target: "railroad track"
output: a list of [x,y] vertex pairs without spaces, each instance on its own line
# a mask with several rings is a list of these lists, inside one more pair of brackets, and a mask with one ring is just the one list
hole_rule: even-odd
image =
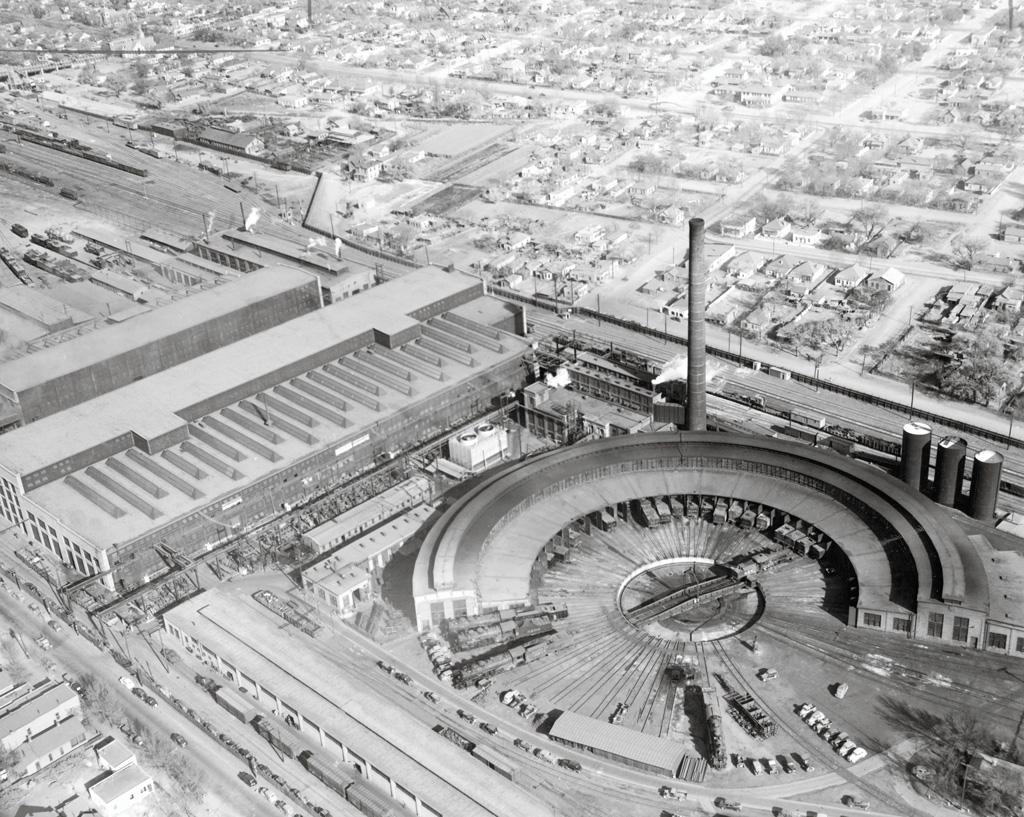
[[[865,409],[852,409],[857,416],[848,420],[846,412],[851,408],[845,404],[840,424],[895,443],[902,442],[901,427],[909,419],[908,415],[883,406],[865,404]],[[620,339],[615,340],[616,346],[643,356],[657,366],[663,365],[679,351],[645,339],[638,335],[624,342]],[[822,396],[816,392],[816,397],[802,398],[768,378],[761,378],[758,383],[756,391],[777,396],[810,413],[820,413]],[[1011,448],[1004,450],[1000,448],[1004,457],[1003,482],[1016,486],[1024,493],[1024,464],[1019,449]],[[542,335],[548,337],[572,335],[572,330],[567,332],[565,322],[540,310],[532,310],[529,314],[529,321],[535,332],[538,327],[544,330]],[[973,449],[981,450],[995,447],[990,439],[963,431],[937,426],[938,436],[964,436]],[[745,412],[752,412],[756,410],[718,395],[712,390],[709,394],[709,408],[713,411],[716,405],[742,406]],[[577,330],[574,335],[578,340],[600,347],[607,347],[609,342],[606,338]],[[1012,494],[1004,492],[1001,501],[1008,508],[1024,512],[1024,501]],[[749,389],[749,383],[743,378],[732,377],[726,374],[724,380],[735,387]],[[827,393],[829,400],[841,399],[848,402],[854,399]],[[772,415],[764,415],[777,423],[782,421]]]
[[780,714],[777,708],[768,704],[756,694],[724,647],[717,642],[710,642],[713,651],[728,671],[732,680],[754,698],[765,712],[772,717],[779,731],[785,733],[799,745],[803,751],[807,751],[817,757],[824,766],[844,779],[851,785],[862,790],[878,802],[884,803],[908,817],[931,817],[931,816],[895,799],[885,790],[852,773],[848,764],[841,766],[842,760],[837,761],[835,753],[807,741],[808,735],[813,734],[810,730],[805,734],[793,728]]
[[[1015,729],[1020,716],[1021,701],[1019,696],[980,691],[977,687],[948,679],[939,684],[930,681],[921,674],[922,678],[914,678],[913,691],[915,701],[922,700],[944,706],[962,706],[967,699],[977,701],[979,717],[1003,729]],[[864,657],[863,653],[821,639],[821,633],[814,628],[787,620],[784,627],[762,617],[757,626],[780,640],[827,659],[846,664],[845,672],[864,678],[872,683],[886,683],[885,677],[863,669]],[[902,683],[890,682],[898,691],[905,691],[908,681],[905,676],[901,676]],[[1003,710],[1014,710],[1009,716],[993,711],[993,707]]]

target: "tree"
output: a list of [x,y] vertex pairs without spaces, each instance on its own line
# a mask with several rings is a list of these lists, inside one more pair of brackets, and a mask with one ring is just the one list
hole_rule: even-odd
[[883,314],[891,302],[893,295],[889,290],[872,288],[862,285],[851,290],[847,294],[847,299],[852,303],[867,310],[872,314],[876,316]]
[[811,226],[821,219],[825,212],[824,208],[816,198],[808,197],[804,196],[796,200],[793,207],[790,212],[794,220],[803,226]]
[[881,235],[885,228],[891,221],[888,209],[883,203],[870,203],[862,206],[851,214],[850,224],[860,229],[865,235],[865,242],[869,242]]
[[115,75],[107,79],[106,87],[114,93],[115,97],[119,98],[124,93],[128,90],[129,85],[128,80],[124,77],[119,75]]
[[998,337],[993,327],[987,326],[975,332],[962,332],[956,335],[950,345],[948,361],[939,369],[939,386],[945,393],[959,399],[982,404],[987,406],[998,394],[1011,377],[1012,371],[1004,359],[1005,348],[1003,341]]
[[764,38],[758,51],[762,56],[771,57],[776,57],[784,55],[789,52],[789,44],[786,38],[779,34],[770,34]]
[[856,324],[846,317],[832,316],[820,321],[802,324],[794,334],[794,340],[800,345],[805,345],[817,350],[831,348],[835,353],[837,357],[857,331]]
[[666,172],[667,168],[667,161],[662,157],[652,153],[644,153],[636,155],[629,165],[629,169],[638,173],[657,175]]
[[751,202],[752,212],[759,221],[766,223],[781,217],[788,215],[793,206],[793,197],[785,193],[781,194],[774,199],[770,199],[762,193],[758,193]]
[[965,269],[971,270],[976,257],[989,249],[990,243],[989,239],[983,235],[974,235],[962,236],[958,235],[951,241],[951,249],[960,266]]
[[722,114],[721,109],[715,106],[703,102],[698,104],[695,113],[697,131],[710,130],[719,124],[722,118]]

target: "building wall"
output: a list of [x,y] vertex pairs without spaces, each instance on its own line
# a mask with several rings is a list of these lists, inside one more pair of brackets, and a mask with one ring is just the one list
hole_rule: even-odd
[[[320,308],[320,294],[316,281],[311,277],[309,283],[254,304],[248,304],[198,326],[191,327],[45,382],[16,395],[23,422],[27,423],[51,415],[128,384],[275,326]],[[67,348],[68,353],[74,352],[72,345]]]

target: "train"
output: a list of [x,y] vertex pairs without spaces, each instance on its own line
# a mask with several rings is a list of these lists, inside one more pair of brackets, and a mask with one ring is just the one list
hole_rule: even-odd
[[709,763],[714,769],[719,770],[726,768],[728,759],[727,755],[723,725],[721,715],[717,714],[713,700],[714,690],[710,687],[701,687],[702,702],[704,709],[708,746],[708,755]]
[[22,283],[31,287],[35,287],[35,282],[30,278],[25,269],[10,250],[3,246],[0,250],[0,258],[4,263],[18,279]]
[[531,644],[514,646],[496,653],[474,659],[452,670],[452,686],[457,689],[464,689],[481,681],[530,662],[546,652],[546,644],[550,636],[554,634],[554,629],[547,625],[549,629],[537,634]]
[[[122,171],[137,176],[145,177],[149,175],[147,168],[140,168],[114,159],[105,154],[95,152],[90,146],[81,144],[77,139],[65,139],[60,137],[54,132],[48,133],[30,126],[13,124],[9,122],[0,122],[0,127],[16,135],[22,140]],[[51,179],[49,186],[54,186]]]
[[446,635],[450,636],[455,633],[486,627],[510,621],[517,622],[522,622],[532,618],[544,617],[551,621],[567,618],[569,612],[565,603],[558,604],[550,602],[546,602],[527,608],[519,608],[499,610],[474,616],[446,619],[442,624]]
[[292,728],[283,723],[275,723],[273,719],[263,715],[259,715],[251,719],[250,724],[258,734],[286,758],[296,759],[315,777],[368,817],[399,817],[401,810],[391,803],[386,796],[376,791],[359,776],[358,765],[355,771],[339,761],[323,756],[307,748]]
[[54,187],[54,181],[49,177],[18,165],[7,162],[0,162],[0,170],[7,173],[25,178],[48,187]]

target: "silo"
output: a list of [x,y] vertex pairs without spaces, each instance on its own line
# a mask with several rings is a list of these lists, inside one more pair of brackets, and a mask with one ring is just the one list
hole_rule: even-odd
[[967,450],[967,442],[962,438],[950,436],[942,439],[937,445],[937,449],[933,495],[934,501],[945,506],[954,507],[962,491]]
[[903,431],[900,476],[901,480],[910,486],[923,492],[927,487],[930,459],[931,427],[923,422],[913,421],[904,426]]
[[996,505],[999,489],[1003,459],[1002,455],[992,450],[984,450],[974,455],[970,492],[970,515],[975,519],[982,521],[991,521],[995,514]]

